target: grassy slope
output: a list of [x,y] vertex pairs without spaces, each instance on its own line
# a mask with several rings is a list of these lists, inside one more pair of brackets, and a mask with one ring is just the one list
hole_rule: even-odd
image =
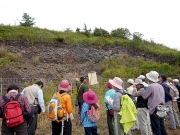
[[46,43],[61,42],[68,45],[71,44],[77,45],[75,44],[89,45],[102,46],[106,45],[115,46],[123,46],[127,48],[133,48],[140,51],[145,53],[149,53],[153,54],[157,56],[161,56],[170,57],[174,63],[179,64],[180,64],[180,52],[174,49],[171,49],[165,46],[144,40],[133,40],[117,38],[109,37],[96,37],[91,34],[88,37],[83,34],[83,32],[63,32],[37,28],[33,27],[12,26],[8,26],[0,25],[0,40],[3,41],[18,41],[22,40],[26,41],[30,43],[37,43],[41,42],[42,43]]

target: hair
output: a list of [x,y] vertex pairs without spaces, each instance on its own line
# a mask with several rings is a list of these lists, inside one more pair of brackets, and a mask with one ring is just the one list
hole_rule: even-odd
[[19,91],[19,87],[15,84],[10,84],[12,85],[9,85],[7,89],[7,93],[12,90],[16,90]]
[[34,84],[37,84],[39,87],[41,84],[42,88],[41,86],[42,89],[44,85],[43,82],[39,81],[38,81]]
[[163,81],[167,81],[167,77],[164,75],[160,75],[160,77],[161,77]]
[[112,89],[112,87],[111,83],[107,82],[106,81],[105,86],[106,88],[111,89]]

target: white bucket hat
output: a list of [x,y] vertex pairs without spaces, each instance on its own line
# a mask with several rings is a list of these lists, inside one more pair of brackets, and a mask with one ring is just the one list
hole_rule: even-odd
[[143,83],[142,79],[137,78],[137,80],[136,78],[134,83],[135,85],[140,84],[144,85],[144,81]]
[[132,79],[128,79],[127,82],[131,84],[134,84],[134,80]]
[[145,76],[143,75],[139,75],[141,76],[137,77],[137,79],[141,79],[144,80],[145,78]]
[[146,74],[146,77],[153,82],[158,82],[159,81],[158,76],[159,78],[159,74],[155,71],[150,71],[150,72]]
[[173,82],[179,83],[179,80],[177,79],[173,79]]
[[119,89],[123,89],[122,88],[123,81],[118,77],[114,77],[113,80],[111,78],[109,81],[110,84]]

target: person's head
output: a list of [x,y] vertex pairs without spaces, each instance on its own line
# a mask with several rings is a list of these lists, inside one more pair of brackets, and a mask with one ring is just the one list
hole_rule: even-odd
[[98,99],[98,97],[94,91],[92,90],[90,90],[86,92],[83,94],[83,100],[89,104],[93,104],[97,103]]
[[19,91],[19,87],[15,84],[10,84],[12,85],[9,85],[7,89],[7,93],[12,90],[14,90]]
[[81,78],[80,76],[80,81],[84,83],[88,82],[87,81],[87,76],[82,76]]
[[149,84],[150,83],[156,82],[155,83],[159,81],[158,79],[159,75],[156,71],[150,71],[150,72],[146,74],[146,76],[148,80]]
[[58,86],[58,90],[60,91],[69,92],[71,89],[71,85],[70,85],[68,80],[62,80]]
[[106,88],[111,89],[112,89],[112,85],[108,82],[106,82],[105,85]]
[[143,87],[144,82],[140,79],[137,78],[137,80],[136,78],[134,84],[138,90]]
[[132,79],[128,79],[127,82],[128,82],[128,86],[132,86],[134,84],[134,80]]
[[42,83],[44,82],[38,81],[34,84],[36,84],[41,88],[43,88],[44,84]]
[[180,82],[179,81],[178,79],[173,79],[173,84],[176,85]]
[[167,77],[164,75],[160,75],[158,78],[160,83],[167,81]]
[[172,79],[171,77],[168,77],[167,80],[169,83],[173,80]]
[[113,86],[111,87],[115,90],[119,90],[122,89],[123,81],[122,82],[121,78],[117,77],[113,77],[115,78],[109,80],[109,83]]
[[143,75],[138,75],[140,76],[136,78],[139,79],[141,79],[144,83],[145,81],[145,76]]

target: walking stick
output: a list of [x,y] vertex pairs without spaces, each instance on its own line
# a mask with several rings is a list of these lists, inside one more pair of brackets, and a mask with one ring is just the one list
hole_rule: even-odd
[[62,120],[62,127],[61,132],[62,130],[62,135],[63,135],[63,131],[64,125],[64,120]]

